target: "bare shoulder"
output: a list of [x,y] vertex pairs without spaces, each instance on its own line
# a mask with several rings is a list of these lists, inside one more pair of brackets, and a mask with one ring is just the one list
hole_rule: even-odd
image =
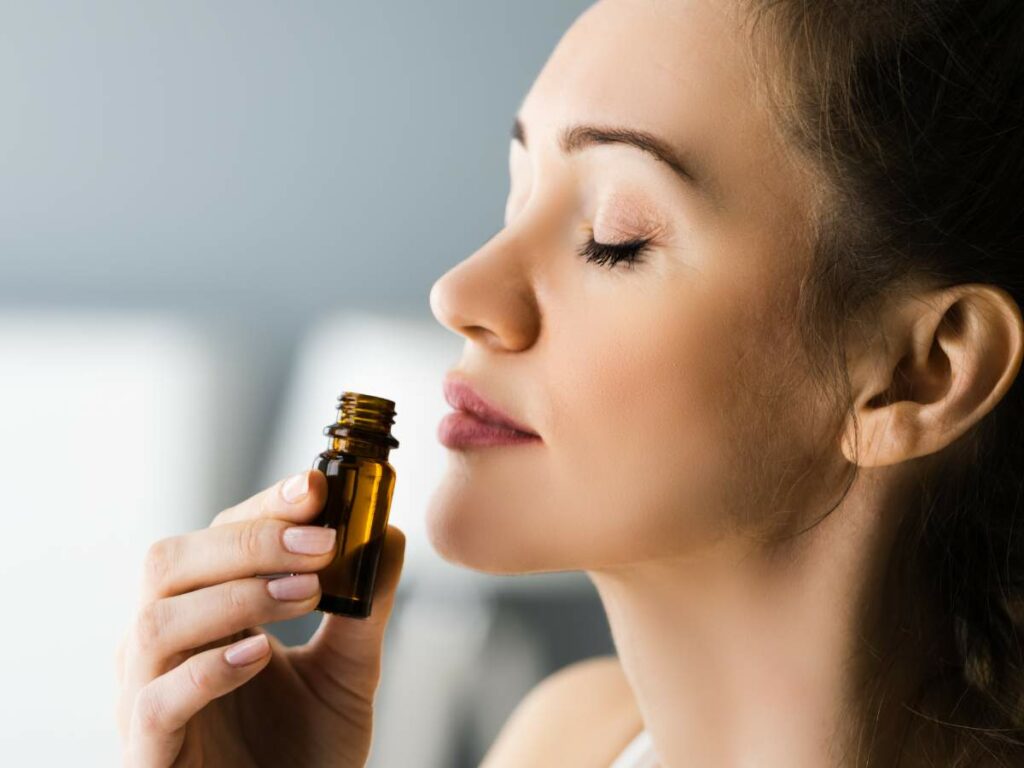
[[590,766],[607,764],[643,726],[631,689],[617,657],[613,655],[602,655],[575,662],[549,675],[532,688],[512,712],[482,761],[481,768],[518,768],[524,765]]

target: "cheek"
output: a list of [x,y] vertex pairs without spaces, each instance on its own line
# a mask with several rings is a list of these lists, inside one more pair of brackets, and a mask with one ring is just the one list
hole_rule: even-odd
[[722,491],[736,480],[734,415],[738,362],[743,355],[736,342],[743,339],[726,307],[680,293],[670,301],[643,296],[632,306],[624,302],[573,330],[566,326],[565,357],[557,364],[562,380],[552,393],[559,422],[554,431],[553,460],[566,486],[563,517],[577,509],[573,524],[591,526],[598,551],[593,553],[604,561],[637,559],[704,546],[722,534],[728,518]]

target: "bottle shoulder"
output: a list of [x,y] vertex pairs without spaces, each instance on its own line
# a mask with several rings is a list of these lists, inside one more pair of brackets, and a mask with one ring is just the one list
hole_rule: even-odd
[[327,450],[320,453],[314,460],[314,467],[335,466],[342,464],[355,465],[372,463],[380,466],[386,471],[395,473],[395,469],[389,460],[377,457],[369,457],[354,453],[348,452],[338,452]]

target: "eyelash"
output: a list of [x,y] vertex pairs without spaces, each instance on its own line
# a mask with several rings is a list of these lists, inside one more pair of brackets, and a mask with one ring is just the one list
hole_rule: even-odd
[[651,239],[636,239],[621,243],[610,244],[606,243],[598,243],[591,237],[579,248],[579,254],[586,259],[588,263],[594,263],[602,266],[607,264],[612,269],[620,262],[624,262],[631,268],[638,262],[640,257],[645,251]]

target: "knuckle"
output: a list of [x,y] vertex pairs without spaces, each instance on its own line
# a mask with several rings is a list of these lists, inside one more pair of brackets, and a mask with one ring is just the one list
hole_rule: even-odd
[[212,681],[212,677],[209,670],[202,664],[198,656],[191,656],[185,663],[185,669],[189,683],[195,691],[204,696],[208,695]]
[[164,705],[160,697],[150,686],[145,686],[137,695],[133,713],[140,729],[145,733],[159,732],[163,729],[166,718]]
[[251,604],[250,593],[245,582],[241,581],[227,583],[225,598],[230,615],[234,617],[244,616],[250,609]]
[[140,648],[151,649],[158,646],[166,630],[168,618],[166,609],[161,601],[154,601],[143,606],[136,615],[135,629],[136,641]]
[[157,587],[167,582],[176,560],[176,546],[174,538],[160,539],[149,546],[144,561],[144,581],[153,587]]
[[258,558],[263,548],[263,535],[261,530],[261,526],[254,521],[239,526],[236,541],[237,550],[240,557],[245,561],[253,560]]

